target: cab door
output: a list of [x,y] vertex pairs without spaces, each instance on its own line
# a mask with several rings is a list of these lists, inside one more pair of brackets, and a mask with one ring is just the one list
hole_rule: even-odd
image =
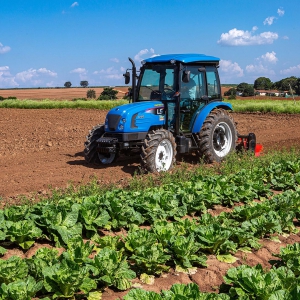
[[180,90],[180,107],[179,112],[180,110],[179,116],[180,120],[179,121],[180,131],[185,132],[191,132],[192,125],[193,121],[193,117],[198,110],[199,112],[204,105],[204,102],[202,96],[207,95],[206,88],[205,72],[203,68],[199,72],[199,66],[188,66],[184,69],[190,72],[190,80],[186,83],[182,81],[182,77],[181,75]]

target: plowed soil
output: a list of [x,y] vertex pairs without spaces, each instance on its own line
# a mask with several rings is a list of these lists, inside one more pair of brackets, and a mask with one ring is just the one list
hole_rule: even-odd
[[[120,182],[126,179],[130,179],[138,169],[139,161],[138,157],[121,158],[110,166],[96,166],[86,164],[83,155],[83,145],[89,130],[95,125],[104,121],[107,111],[91,110],[71,110],[67,109],[51,110],[0,109],[0,191],[1,207],[6,203],[18,203],[19,199],[18,195],[39,194],[45,194],[50,190],[56,188],[65,188],[71,183],[75,185],[89,181],[93,177],[97,178],[99,183]],[[268,239],[260,240],[263,246],[260,250],[247,253],[238,252],[234,255],[238,260],[233,264],[220,263],[213,254],[207,258],[208,268],[198,268],[196,274],[177,273],[173,270],[155,279],[154,285],[145,285],[137,279],[133,281],[144,289],[159,292],[163,289],[169,289],[173,283],[197,283],[202,291],[217,291],[227,270],[231,267],[246,264],[253,266],[259,263],[265,268],[271,268],[270,260],[274,260],[273,253],[279,253],[281,247],[300,241],[300,233],[284,237],[279,237],[281,242],[275,242]],[[263,144],[265,151],[294,147],[300,148],[300,115],[252,114],[243,114],[233,113],[233,117],[241,134],[255,131],[257,138],[257,142]],[[50,245],[36,243],[32,248],[25,252],[18,248],[9,250],[2,259],[15,255],[25,258],[31,257],[37,249],[44,246],[51,247]],[[106,289],[102,299],[118,299],[128,292],[118,292],[111,289]]]
[[[121,158],[111,165],[101,166],[90,165],[85,162],[83,152],[85,138],[91,128],[95,125],[103,122],[107,112],[98,110],[70,109],[29,110],[15,109],[0,109],[0,197],[5,198],[14,197],[18,195],[33,193],[43,194],[53,188],[65,188],[71,183],[75,185],[86,182],[95,177],[101,182],[105,183],[122,181],[127,178],[131,178],[138,169],[139,157],[125,157]],[[300,115],[252,114],[245,114],[233,113],[233,117],[237,124],[238,131],[242,134],[254,131],[257,137],[257,142],[263,144],[264,150],[288,148],[292,146],[300,147]]]

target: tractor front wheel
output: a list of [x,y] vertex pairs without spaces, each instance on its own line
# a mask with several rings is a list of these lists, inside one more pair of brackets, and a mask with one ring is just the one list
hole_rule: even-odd
[[175,139],[171,132],[167,130],[163,129],[159,129],[151,132],[147,136],[142,147],[141,158],[141,164],[144,169],[150,172],[154,173],[162,171],[166,171],[170,170],[173,166],[175,162],[176,150],[176,146]]
[[104,154],[97,152],[97,145],[96,141],[101,137],[102,137],[105,131],[104,126],[103,124],[99,124],[95,126],[90,131],[88,136],[86,138],[84,145],[85,146],[84,151],[85,160],[89,163],[102,164],[109,164],[116,160],[116,153]]
[[199,144],[199,154],[208,162],[219,162],[223,160],[230,152],[234,150],[236,146],[237,136],[237,132],[235,124],[232,118],[226,110],[222,109],[213,109],[210,113],[205,120],[201,129],[198,135],[199,139],[198,146]]

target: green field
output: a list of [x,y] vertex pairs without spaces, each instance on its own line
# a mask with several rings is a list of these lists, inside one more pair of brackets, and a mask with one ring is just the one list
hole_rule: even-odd
[[[127,100],[99,101],[92,100],[60,101],[50,100],[44,99],[46,100],[6,100],[0,101],[0,108],[9,108],[32,109],[48,109],[71,108],[94,109],[102,109],[107,110],[112,108],[116,106],[128,103]],[[300,101],[284,100],[259,100],[253,99],[251,100],[233,100],[227,101],[233,105],[233,110],[237,112],[264,112],[287,113],[300,113]]]
[[[130,290],[133,279],[137,277],[147,283],[175,268],[176,272],[193,272],[206,267],[208,255],[214,255],[219,261],[230,263],[236,261],[235,253],[240,250],[246,254],[261,247],[260,239],[277,238],[281,235],[296,233],[300,215],[300,160],[298,151],[271,153],[257,159],[245,154],[233,154],[223,163],[209,168],[202,164],[192,169],[184,165],[172,173],[162,173],[157,176],[136,176],[127,186],[120,188],[111,185],[104,188],[93,182],[88,185],[54,193],[51,198],[41,199],[38,203],[7,207],[0,211],[0,253],[4,254],[15,246],[25,252],[37,242],[47,243],[55,248],[41,247],[32,258],[11,257],[0,261],[0,295],[1,299],[83,299],[101,299],[101,294],[108,287],[129,292],[122,299],[175,299],[299,299],[300,294],[299,269],[300,246],[298,242],[281,249],[278,257],[281,263],[266,271],[259,265],[253,268],[245,265],[229,269],[224,278],[224,286],[216,287],[217,293],[202,293],[196,284],[178,284],[160,293],[147,292],[138,288]],[[225,212],[212,216],[209,212],[215,205],[231,208],[230,212]],[[61,247],[65,249],[60,255],[57,249]],[[103,230],[111,234],[102,236]]]

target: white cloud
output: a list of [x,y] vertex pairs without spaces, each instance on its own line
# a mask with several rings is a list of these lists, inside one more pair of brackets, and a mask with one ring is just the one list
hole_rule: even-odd
[[288,36],[284,36],[282,37],[284,40],[288,40],[290,38]]
[[258,27],[257,26],[253,26],[252,29],[252,31],[254,31],[258,30]]
[[8,66],[1,66],[0,69],[0,87],[5,87],[3,88],[12,87],[16,87],[21,86],[19,85],[23,83],[27,86],[37,86],[37,85],[41,86],[45,85],[46,80],[49,80],[49,77],[57,77],[57,73],[46,69],[47,68],[43,68],[37,69],[31,68],[25,71],[20,72],[15,75],[12,75]]
[[45,68],[35,69],[31,68],[26,71],[24,71],[20,72],[15,75],[15,79],[18,81],[26,82],[31,81],[34,85],[38,84],[42,82],[40,76],[49,75],[47,76],[56,77],[57,75],[57,73],[50,71]]
[[0,86],[1,88],[14,87],[18,87],[19,85],[15,80],[14,76],[12,76],[9,70],[9,67],[7,66],[1,66],[0,69]]
[[283,9],[278,9],[277,12],[279,16],[283,16],[285,12]]
[[289,75],[295,76],[299,76],[300,74],[300,64],[297,65],[284,70],[281,70],[280,73],[286,75],[291,74]]
[[51,71],[46,69],[47,68],[41,68],[37,70],[37,73],[44,74],[54,77],[58,76],[57,75],[57,73]]
[[272,25],[274,21],[276,18],[277,17],[271,16],[273,17],[268,17],[264,20],[263,24],[266,25]]
[[276,54],[273,50],[272,52],[268,52],[260,57],[265,61],[268,62],[275,64],[278,60],[277,56],[276,58]]
[[111,58],[110,60],[114,62],[119,63],[119,59],[117,58]]
[[149,53],[151,56],[151,57],[156,55],[154,54],[155,52],[153,48],[150,48],[150,50],[146,49],[141,50],[134,56],[134,60],[139,62],[143,60],[142,56]]
[[8,52],[12,49],[8,46],[4,46],[1,42],[0,44],[0,54],[3,54]]
[[93,74],[98,75],[100,75],[100,78],[115,79],[119,79],[123,78],[123,74],[125,69],[122,67],[119,69],[115,69],[114,67],[110,67],[106,69],[100,69],[102,70],[93,72]]
[[233,77],[241,77],[245,74],[243,74],[243,70],[238,64],[238,63],[230,61],[231,60],[220,60],[220,70],[221,72],[230,74]]
[[271,44],[275,41],[274,40],[278,39],[278,34],[273,32],[264,32],[258,35],[252,35],[252,32],[249,31],[239,30],[235,28],[231,30],[227,33],[222,33],[220,39],[217,43],[222,45],[233,46],[243,46],[256,45]]
[[4,66],[0,67],[0,72],[9,72],[9,67],[7,66]]
[[86,80],[88,79],[87,76],[88,71],[84,68],[77,68],[71,71],[70,72],[70,73],[74,73],[79,75],[80,80]]
[[69,72],[71,73],[86,74],[87,72],[88,71],[84,68],[77,68]]
[[78,2],[74,2],[71,6],[72,8],[76,6],[79,6],[79,3]]
[[272,76],[276,75],[274,71],[275,70],[269,69],[269,68],[265,66],[260,62],[259,64],[255,65],[251,64],[246,66],[246,71],[247,73],[251,73],[255,74],[256,77],[267,76]]

